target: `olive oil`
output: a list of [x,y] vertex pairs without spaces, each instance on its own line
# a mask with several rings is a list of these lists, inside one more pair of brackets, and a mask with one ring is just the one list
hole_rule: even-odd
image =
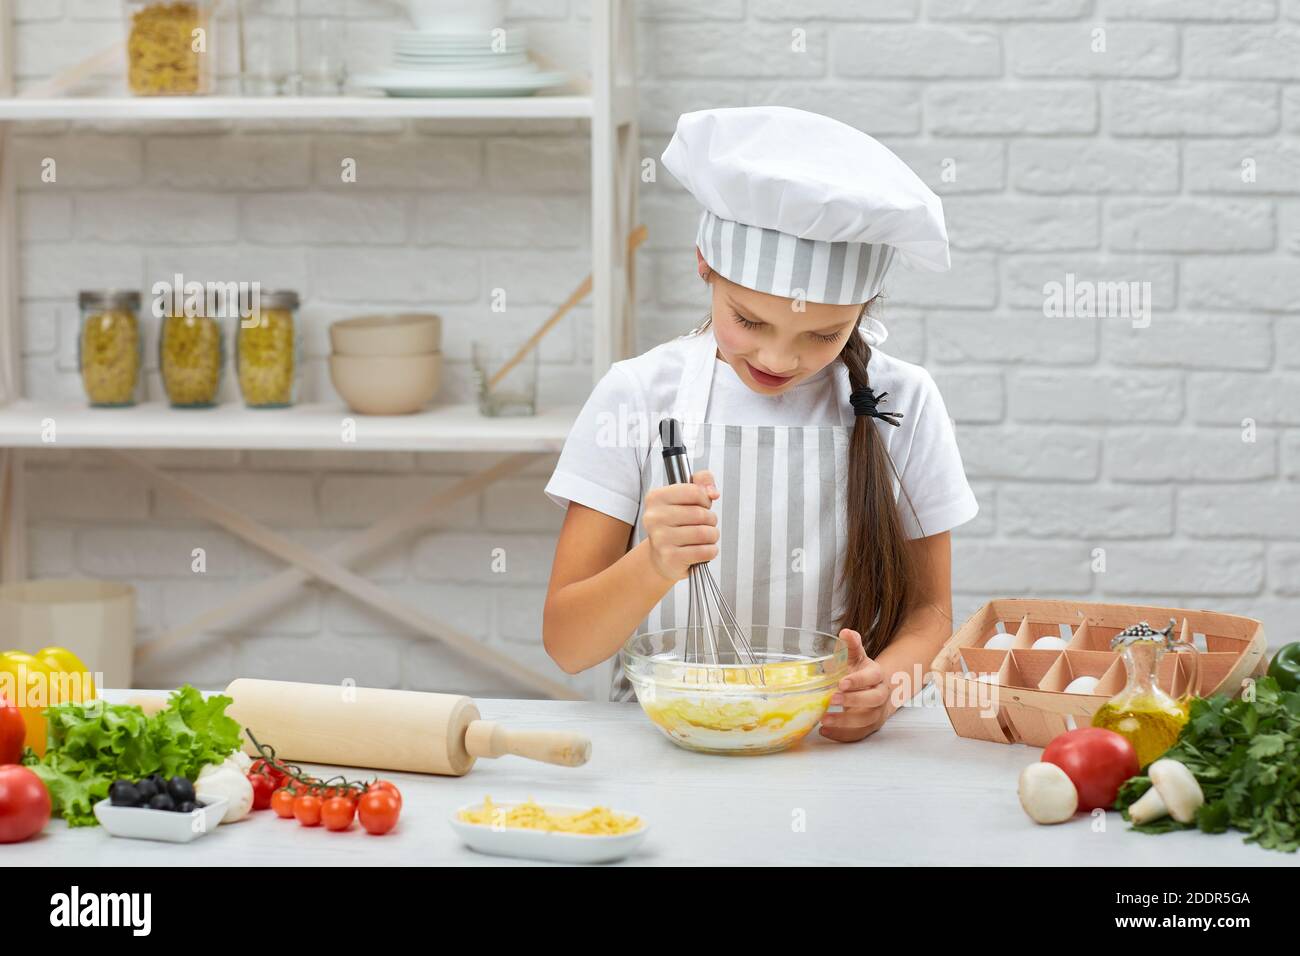
[[[1145,767],[1157,759],[1175,743],[1189,719],[1192,695],[1199,684],[1198,652],[1191,642],[1174,639],[1175,620],[1171,619],[1167,628],[1156,631],[1144,621],[1127,628],[1112,640],[1111,649],[1120,651],[1126,672],[1126,683],[1123,689],[1093,714],[1092,726],[1111,730],[1127,738],[1135,749],[1139,767]],[[1168,652],[1183,653],[1188,672],[1187,691],[1176,699],[1158,685],[1157,680],[1160,659]]]
[[1108,701],[1093,716],[1092,725],[1120,733],[1132,743],[1137,753],[1139,766],[1144,767],[1158,758],[1174,744],[1189,718],[1189,698],[1175,701],[1161,693],[1160,697],[1143,696],[1120,703]]

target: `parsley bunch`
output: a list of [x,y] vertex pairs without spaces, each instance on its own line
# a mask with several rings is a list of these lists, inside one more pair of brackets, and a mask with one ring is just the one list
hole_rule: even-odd
[[[1254,683],[1254,699],[1232,699],[1223,694],[1193,701],[1189,719],[1175,745],[1161,757],[1184,763],[1201,786],[1205,799],[1194,824],[1181,824],[1168,817],[1134,827],[1138,832],[1162,833],[1194,826],[1207,833],[1222,833],[1231,828],[1246,833],[1245,842],[1281,852],[1295,852],[1300,845],[1300,691],[1282,691],[1274,678],[1264,677]],[[1151,787],[1150,778],[1140,775],[1123,784],[1114,806],[1129,820],[1128,808]]]

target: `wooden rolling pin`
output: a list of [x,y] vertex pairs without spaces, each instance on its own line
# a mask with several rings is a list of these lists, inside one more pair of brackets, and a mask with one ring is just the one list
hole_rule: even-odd
[[[468,772],[478,757],[498,757],[508,754],[565,766],[581,766],[590,758],[590,739],[580,734],[556,731],[519,731],[482,720],[471,698],[457,695],[237,678],[224,691],[233,701],[226,711],[261,742],[274,748],[278,757],[290,761],[460,776]],[[256,757],[257,752],[245,734],[244,751]]]

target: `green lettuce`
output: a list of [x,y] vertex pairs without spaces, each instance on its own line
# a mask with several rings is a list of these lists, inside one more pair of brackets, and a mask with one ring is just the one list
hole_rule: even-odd
[[47,752],[42,759],[29,750],[23,762],[42,779],[49,791],[55,815],[63,816],[70,826],[94,826],[93,804],[107,797],[110,785],[117,779],[136,780],[157,773],[166,778],[181,776],[194,780],[205,765],[220,762],[240,746],[240,726],[223,712],[232,701],[228,696],[214,695],[206,699],[197,689],[187,685],[172,693],[165,709],[148,718],[138,706],[108,704],[101,701],[62,704],[43,711],[48,721]]

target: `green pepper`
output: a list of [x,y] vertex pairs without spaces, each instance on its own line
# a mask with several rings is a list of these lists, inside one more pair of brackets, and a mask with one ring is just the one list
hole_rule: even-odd
[[1285,691],[1291,691],[1300,690],[1300,642],[1295,642],[1283,646],[1274,656],[1268,669],[1268,675],[1276,680],[1280,688]]

